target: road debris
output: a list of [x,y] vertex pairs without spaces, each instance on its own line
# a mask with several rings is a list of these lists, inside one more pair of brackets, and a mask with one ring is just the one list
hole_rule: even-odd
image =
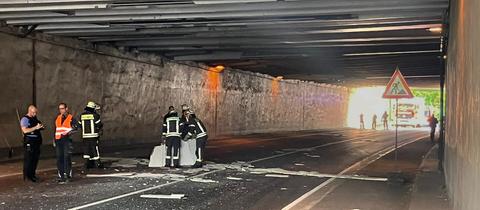
[[218,181],[213,180],[209,179],[197,178],[189,178],[191,179],[187,179],[193,182],[208,183],[218,183]]
[[288,178],[289,176],[290,175],[275,174],[267,174],[264,176],[269,177],[273,177],[284,178]]
[[226,176],[226,179],[239,181],[242,180],[243,180],[243,178],[235,177],[228,176],[227,178]]

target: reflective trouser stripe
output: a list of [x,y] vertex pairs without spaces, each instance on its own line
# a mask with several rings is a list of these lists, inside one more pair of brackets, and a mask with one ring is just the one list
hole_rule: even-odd
[[94,147],[96,148],[96,153],[97,151],[96,157],[93,157],[89,159],[91,160],[99,160],[100,158],[98,146]]
[[197,161],[201,162],[202,160],[202,154],[201,156],[202,152],[201,148],[198,148],[198,156]]

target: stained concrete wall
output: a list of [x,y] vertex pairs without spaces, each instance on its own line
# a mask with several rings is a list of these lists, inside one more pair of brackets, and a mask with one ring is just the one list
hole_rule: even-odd
[[462,210],[469,210],[480,209],[480,201],[479,197],[480,193],[480,83],[478,82],[480,77],[480,20],[478,14],[480,10],[480,0],[453,0],[452,3],[450,25],[450,35],[447,62],[446,88],[447,99],[445,165],[446,180],[448,192],[455,209]]
[[[244,134],[255,132],[287,131],[307,129],[336,128],[345,126],[347,114],[348,89],[330,85],[288,80],[278,81],[267,75],[228,69],[221,73],[207,71],[204,65],[193,63],[181,64],[169,61],[158,56],[143,54],[136,55],[105,46],[93,46],[80,41],[37,34],[35,38],[20,38],[11,34],[11,29],[4,29],[0,34],[0,68],[1,82],[5,88],[0,89],[2,101],[0,112],[1,132],[12,144],[19,145],[20,136],[14,108],[20,108],[22,116],[28,104],[33,102],[33,90],[36,95],[36,102],[40,111],[38,117],[50,126],[44,134],[49,143],[52,137],[53,123],[59,102],[66,102],[73,113],[79,114],[88,100],[94,100],[103,105],[101,113],[105,126],[104,141],[114,144],[122,144],[157,141],[160,134],[161,120],[169,105],[179,106],[184,103],[189,104],[205,123],[212,137],[221,135]],[[34,73],[36,82],[32,83]],[[36,63],[33,69],[32,59]]]

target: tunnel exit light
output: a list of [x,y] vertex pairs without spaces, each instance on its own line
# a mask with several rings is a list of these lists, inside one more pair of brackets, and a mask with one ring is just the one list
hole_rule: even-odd
[[370,128],[372,121],[373,115],[376,114],[377,116],[377,123],[379,123],[383,112],[387,111],[389,107],[389,100],[383,99],[382,95],[385,89],[385,86],[380,86],[376,87],[366,87],[356,88],[352,90],[349,101],[348,116],[348,122],[347,120],[348,127],[358,128],[360,125],[360,114],[364,114],[364,120],[366,128]]

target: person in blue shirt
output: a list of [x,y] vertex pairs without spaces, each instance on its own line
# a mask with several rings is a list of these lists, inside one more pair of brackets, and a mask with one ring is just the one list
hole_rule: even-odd
[[40,181],[36,175],[36,169],[38,164],[40,153],[40,148],[42,144],[42,136],[40,131],[44,129],[44,125],[38,120],[36,116],[38,111],[34,105],[29,105],[27,114],[20,120],[20,124],[24,137],[24,163],[23,174],[24,180],[28,180],[34,182]]

